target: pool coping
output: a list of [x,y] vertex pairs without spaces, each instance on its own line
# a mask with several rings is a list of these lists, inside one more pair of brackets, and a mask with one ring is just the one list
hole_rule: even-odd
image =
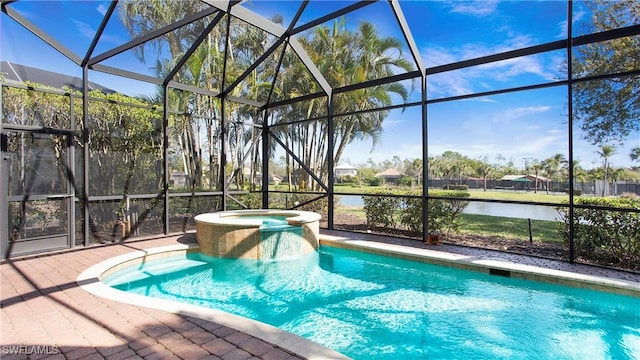
[[635,297],[640,297],[640,282],[609,278],[607,277],[548,268],[533,265],[521,264],[496,256],[478,256],[452,253],[448,252],[368,240],[358,240],[337,236],[321,234],[320,239],[320,245],[337,247],[396,257],[405,259],[467,270],[477,271],[496,275],[543,282],[618,294]]
[[331,359],[350,359],[350,358],[334,350],[302,337],[265,323],[222,311],[165,299],[155,299],[151,301],[145,296],[121,291],[104,284],[101,280],[104,276],[132,262],[139,262],[198,250],[197,244],[179,244],[134,251],[107,259],[88,268],[77,277],[77,282],[82,289],[96,296],[128,304],[161,310],[177,314],[189,316],[213,322],[245,333],[252,336],[277,345],[279,347],[310,360]]

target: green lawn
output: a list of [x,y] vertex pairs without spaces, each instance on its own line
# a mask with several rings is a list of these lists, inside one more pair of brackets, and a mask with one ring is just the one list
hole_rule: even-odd
[[[511,239],[517,239],[525,241],[529,241],[529,230],[528,219],[513,218],[471,214],[462,214],[458,220],[459,225],[458,230],[460,233],[490,236],[499,236]],[[558,232],[559,222],[538,220],[531,220],[531,231],[533,241],[557,242],[561,242],[562,240]],[[337,214],[344,213],[357,216],[365,221],[366,217],[364,211],[359,207],[350,207],[340,206],[335,209]]]
[[[459,232],[467,234],[488,235],[500,236],[508,238],[524,240],[529,241],[529,236],[528,219],[501,217],[471,214],[461,214],[459,221]],[[559,226],[559,222],[538,220],[531,220],[531,227],[532,237],[534,241],[543,241],[560,242],[562,240],[558,232]]]

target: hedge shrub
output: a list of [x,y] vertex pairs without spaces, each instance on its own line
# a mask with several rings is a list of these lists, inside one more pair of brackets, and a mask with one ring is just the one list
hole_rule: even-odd
[[[574,208],[574,248],[576,255],[602,263],[617,265],[636,270],[640,269],[640,213],[599,209]],[[640,209],[640,201],[624,198],[583,197],[574,199],[574,204],[601,207],[608,207],[626,209]],[[562,220],[560,232],[565,244],[569,244],[569,228],[570,220],[568,216],[568,207],[558,207],[558,211]]]
[[[398,223],[413,233],[417,234],[422,233],[424,221],[422,211],[422,192],[414,190],[380,190],[374,192],[370,192],[373,196],[363,195],[364,210],[368,226],[373,227],[397,228]],[[429,198],[428,203],[429,219],[428,232],[443,232],[456,231],[458,225],[456,221],[466,206],[468,202],[464,200],[446,199],[435,199]],[[429,190],[429,196],[435,196],[465,198],[471,196],[467,191],[435,190]]]
[[362,196],[364,206],[363,207],[366,217],[367,225],[372,228],[378,227],[395,228],[397,213],[399,211],[400,205],[399,191],[397,190],[378,190],[368,192],[372,196]]

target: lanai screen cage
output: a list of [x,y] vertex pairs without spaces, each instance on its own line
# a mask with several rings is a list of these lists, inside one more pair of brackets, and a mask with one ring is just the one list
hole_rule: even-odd
[[[199,213],[242,208],[302,208],[322,213],[324,228],[352,231],[386,231],[426,241],[430,231],[455,234],[461,218],[491,232],[514,219],[528,221],[528,240],[561,244],[559,257],[572,261],[604,251],[609,264],[638,261],[638,234],[619,233],[613,244],[597,234],[616,231],[587,213],[608,214],[628,224],[638,220],[638,176],[640,39],[640,6],[634,1],[503,2],[333,1],[2,1],[2,213],[0,217],[3,257],[115,240],[193,231],[193,217]],[[505,175],[527,175],[536,182],[532,196],[507,197],[499,179]],[[564,230],[552,234],[536,228],[536,221],[561,222]],[[358,171],[337,182],[334,168],[347,163]],[[390,183],[375,175],[391,169],[400,175]],[[588,195],[598,201],[581,201]]]

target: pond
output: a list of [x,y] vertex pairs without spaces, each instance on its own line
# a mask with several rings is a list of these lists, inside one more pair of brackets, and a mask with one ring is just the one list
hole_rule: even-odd
[[[559,215],[554,207],[538,205],[524,204],[493,203],[489,202],[477,202],[469,202],[463,213],[516,218],[520,218],[536,220],[540,220],[555,221],[559,220]],[[363,201],[361,196],[357,196],[339,195],[339,204],[344,206],[357,207],[363,206]]]

